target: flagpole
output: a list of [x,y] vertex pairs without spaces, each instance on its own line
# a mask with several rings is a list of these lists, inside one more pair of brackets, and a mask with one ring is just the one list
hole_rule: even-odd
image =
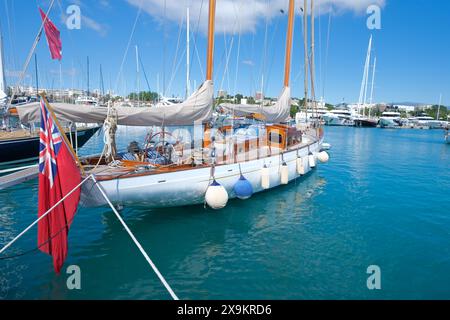
[[[41,25],[32,47],[24,65],[23,69],[20,75],[19,79],[16,85],[16,88],[21,84],[24,78],[25,74],[36,48],[38,43],[40,40],[42,32],[44,28],[45,23],[47,22],[48,18],[50,12],[53,7],[55,0],[52,0],[52,1],[47,12],[45,17]],[[15,91],[13,87],[13,92],[10,98],[8,105],[11,105],[12,101],[13,100],[15,96]]]
[[[60,132],[62,137],[72,154],[72,155],[77,163],[83,175],[85,173],[84,168],[79,159],[71,144],[67,138],[64,130],[60,124],[53,110],[53,109],[48,102],[44,94],[41,94],[41,96],[54,121]],[[71,134],[71,132],[68,133]]]
[[38,71],[37,58],[37,54],[34,54],[35,60],[35,67],[36,83],[36,95],[38,98],[39,92],[39,80]]

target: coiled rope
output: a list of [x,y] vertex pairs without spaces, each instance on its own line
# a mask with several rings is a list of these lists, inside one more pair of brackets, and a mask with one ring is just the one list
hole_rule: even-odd
[[116,154],[115,133],[116,135],[118,120],[118,114],[116,109],[109,103],[107,116],[104,122],[103,129],[104,127],[104,137],[103,141],[105,146],[104,149],[104,154],[106,159],[111,162],[115,160],[114,158]]

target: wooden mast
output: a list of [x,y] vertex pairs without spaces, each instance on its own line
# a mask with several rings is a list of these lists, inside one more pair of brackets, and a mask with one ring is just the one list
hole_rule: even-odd
[[286,57],[285,66],[285,72],[284,85],[285,87],[289,87],[290,79],[291,59],[292,45],[293,40],[292,38],[293,34],[294,22],[294,10],[295,12],[294,0],[290,0],[289,3],[288,24],[287,36],[286,41],[286,52],[285,59]]
[[[304,16],[303,17],[304,28],[303,32],[304,44],[304,93],[304,100],[305,112],[307,115],[308,86],[309,84],[308,77],[309,61],[308,54],[308,17],[307,10],[308,12],[307,0],[304,0],[303,11]],[[307,116],[306,119],[307,121]]]
[[216,0],[209,0],[209,7],[208,30],[208,36],[207,59],[207,67],[206,80],[212,80],[213,64],[214,39],[215,16],[216,2]]
[[317,117],[317,104],[315,92],[315,19],[314,4],[314,0],[311,0],[311,56],[310,60],[311,66],[310,65],[311,79],[311,97],[314,108],[313,112],[315,112]]

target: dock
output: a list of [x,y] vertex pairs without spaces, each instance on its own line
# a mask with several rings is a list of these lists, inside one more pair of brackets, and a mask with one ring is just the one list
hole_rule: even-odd
[[38,177],[38,166],[36,165],[13,173],[2,176],[0,176],[0,190],[2,190],[19,184],[36,178]]

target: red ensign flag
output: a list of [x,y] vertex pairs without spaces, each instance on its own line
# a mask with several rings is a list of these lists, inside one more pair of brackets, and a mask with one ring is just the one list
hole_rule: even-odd
[[[65,196],[81,183],[81,174],[74,157],[63,137],[50,113],[43,98],[42,97],[40,102],[41,116],[40,141],[39,166],[39,184],[38,215],[40,217],[55,205]],[[55,271],[59,273],[67,255],[68,247],[68,235],[69,229],[76,212],[80,197],[80,187],[38,223],[38,245],[40,250],[52,256]]]
[[46,36],[49,48],[51,53],[52,59],[56,59],[61,60],[62,58],[62,43],[60,37],[60,32],[52,22],[46,15],[42,10],[43,9],[39,8],[40,13],[43,21],[45,21],[44,26]]

